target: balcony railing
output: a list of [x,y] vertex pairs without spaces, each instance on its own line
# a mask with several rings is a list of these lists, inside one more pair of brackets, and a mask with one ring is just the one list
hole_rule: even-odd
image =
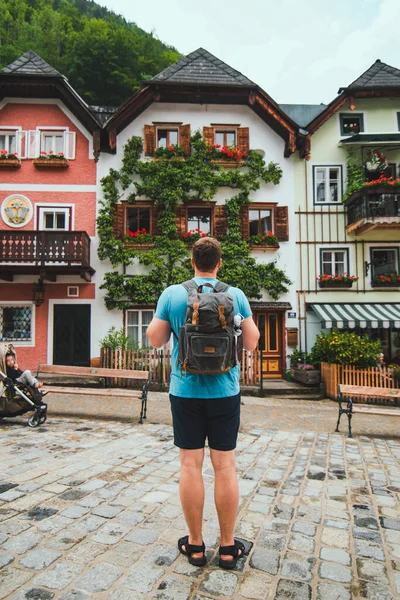
[[368,188],[352,195],[345,203],[347,210],[347,231],[364,232],[373,227],[383,228],[396,226],[400,227],[400,192],[387,191],[387,187],[383,190],[379,188]]
[[51,280],[58,274],[73,274],[78,273],[87,280],[95,271],[90,265],[90,238],[85,231],[53,231],[1,230],[0,235],[0,277],[9,279],[2,275],[33,273],[47,273]]

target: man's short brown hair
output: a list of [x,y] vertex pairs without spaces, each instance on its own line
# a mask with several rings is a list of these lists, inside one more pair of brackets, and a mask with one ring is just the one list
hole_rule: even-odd
[[193,259],[196,267],[199,271],[206,272],[212,272],[216,267],[222,255],[222,252],[220,244],[215,238],[209,237],[205,237],[196,241],[193,247]]

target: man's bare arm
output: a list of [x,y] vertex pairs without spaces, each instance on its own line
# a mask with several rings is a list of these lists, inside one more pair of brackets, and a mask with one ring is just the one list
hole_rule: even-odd
[[252,317],[250,316],[242,321],[242,329],[243,343],[244,349],[251,351],[255,349],[260,336],[260,333]]
[[159,348],[163,346],[169,341],[171,334],[171,330],[169,322],[160,319],[156,317],[154,317],[148,327],[146,333],[151,345],[156,348]]

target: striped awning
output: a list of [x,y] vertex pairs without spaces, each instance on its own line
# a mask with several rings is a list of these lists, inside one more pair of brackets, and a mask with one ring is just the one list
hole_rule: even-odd
[[354,328],[356,327],[365,328],[369,327],[374,328],[400,328],[400,304],[390,303],[385,304],[312,304],[311,307],[320,319],[322,328],[332,329],[333,328]]

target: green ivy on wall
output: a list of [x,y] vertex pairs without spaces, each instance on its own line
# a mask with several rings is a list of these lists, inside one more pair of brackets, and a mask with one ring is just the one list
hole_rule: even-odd
[[[261,182],[279,184],[283,172],[277,163],[271,162],[267,165],[259,154],[250,150],[244,158],[244,169],[226,170],[211,160],[209,151],[199,131],[191,137],[191,155],[185,158],[170,158],[155,160],[141,160],[143,149],[142,138],[134,136],[125,144],[121,170],[110,169],[109,174],[102,179],[103,198],[97,221],[99,241],[98,255],[101,260],[109,260],[115,270],[106,274],[101,288],[106,290],[105,303],[108,309],[125,309],[134,304],[154,304],[165,287],[189,279],[193,276],[189,252],[186,245],[178,236],[175,220],[175,213],[180,204],[193,200],[207,203],[214,198],[220,188],[229,188],[237,192],[225,202],[228,234],[221,240],[223,254],[223,264],[218,277],[233,286],[240,287],[249,298],[260,298],[264,288],[274,301],[289,290],[287,286],[292,283],[274,261],[267,264],[258,264],[250,254],[249,243],[241,237],[239,215],[242,206],[251,203],[250,194],[259,189]],[[123,199],[134,205],[137,197],[149,199],[159,207],[158,227],[160,234],[155,237],[154,246],[148,250],[126,246],[124,241],[115,238],[113,231],[114,212],[116,205]],[[125,273],[126,267],[135,263],[149,268],[146,273],[132,276]]]

